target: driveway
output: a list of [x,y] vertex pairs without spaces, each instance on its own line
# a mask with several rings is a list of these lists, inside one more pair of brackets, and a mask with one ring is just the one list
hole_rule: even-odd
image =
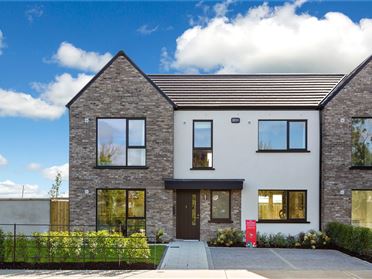
[[322,250],[300,249],[281,249],[259,248],[255,249],[241,248],[223,248],[211,247],[209,249],[211,257],[212,269],[238,269],[261,270],[318,270],[322,271],[331,270],[337,270],[341,271],[352,270],[361,270],[370,271],[372,279],[372,264],[354,257],[345,254],[335,250]]

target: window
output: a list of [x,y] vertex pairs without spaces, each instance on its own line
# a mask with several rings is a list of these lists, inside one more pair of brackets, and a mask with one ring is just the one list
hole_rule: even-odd
[[214,220],[229,220],[231,219],[230,212],[230,191],[211,191],[211,219]]
[[213,164],[213,152],[212,148],[213,144],[213,122],[210,120],[195,120],[193,123],[193,140],[192,167],[201,169],[205,168],[208,169],[212,168]]
[[146,166],[145,119],[106,118],[97,118],[97,166]]
[[361,167],[372,167],[372,118],[353,118],[352,121],[352,166]]
[[259,190],[258,196],[259,202],[259,214],[258,219],[261,221],[287,222],[304,221],[306,220],[306,191],[302,190]]
[[366,227],[372,229],[372,190],[353,190],[352,193],[352,225]]
[[259,144],[258,149],[261,151],[305,151],[307,148],[307,120],[259,120],[258,126],[259,132],[259,138],[258,140]]
[[97,189],[97,230],[107,230],[115,232],[120,232],[124,235],[129,235],[135,232],[138,232],[145,229],[146,225],[145,218],[145,191],[143,190],[108,189]]

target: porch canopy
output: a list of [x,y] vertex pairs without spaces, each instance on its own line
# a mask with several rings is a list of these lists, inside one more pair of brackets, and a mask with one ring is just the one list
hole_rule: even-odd
[[203,189],[216,190],[242,190],[243,186],[244,179],[165,179],[165,189],[191,190]]

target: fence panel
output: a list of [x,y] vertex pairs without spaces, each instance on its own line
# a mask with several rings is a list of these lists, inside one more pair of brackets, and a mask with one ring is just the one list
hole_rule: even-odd
[[50,217],[51,231],[65,231],[69,224],[69,200],[67,199],[51,199],[50,206]]

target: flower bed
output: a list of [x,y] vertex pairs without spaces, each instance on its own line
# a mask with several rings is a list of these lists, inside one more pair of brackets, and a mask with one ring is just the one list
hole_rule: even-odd
[[[289,235],[285,235],[281,233],[273,234],[265,234],[257,233],[257,247],[262,248],[310,248],[314,249],[319,248],[325,248],[329,247],[330,243],[330,238],[324,233],[311,230],[306,233],[301,233],[295,236]],[[208,242],[209,246],[224,247],[245,247],[244,237],[244,233],[241,231],[236,229],[228,228],[229,229],[218,230],[216,237],[212,239]]]

